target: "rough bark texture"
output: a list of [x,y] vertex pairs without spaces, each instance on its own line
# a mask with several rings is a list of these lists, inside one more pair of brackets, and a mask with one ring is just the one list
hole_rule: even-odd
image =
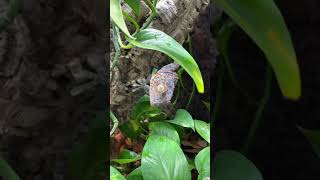
[[[0,35],[0,153],[13,167],[23,180],[34,180],[51,179],[58,180],[65,179],[67,155],[71,148],[81,135],[87,131],[88,125],[98,111],[104,110],[106,101],[104,101],[107,78],[107,72],[105,60],[106,40],[102,37],[105,28],[106,14],[106,1],[72,0],[45,0],[41,1],[35,0],[21,1],[20,13],[13,22]],[[8,10],[8,0],[1,0],[0,5],[0,17]]]
[[[122,56],[120,57],[118,66],[110,72],[111,83],[110,86],[110,100],[111,108],[121,121],[127,120],[133,105],[139,97],[141,97],[145,92],[144,87],[147,77],[150,75],[152,68],[160,68],[164,65],[170,63],[167,56],[155,51],[136,48],[134,48],[128,51],[122,51]],[[177,40],[179,43],[183,43],[186,39],[187,35],[193,30],[193,26],[199,15],[199,13],[204,11],[209,4],[209,0],[159,0],[157,6],[156,6],[159,17],[153,21],[151,27],[161,30]],[[111,60],[112,62],[113,53],[111,53]]]

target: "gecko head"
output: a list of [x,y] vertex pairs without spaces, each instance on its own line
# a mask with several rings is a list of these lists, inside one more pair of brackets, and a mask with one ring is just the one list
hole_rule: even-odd
[[167,90],[167,86],[164,84],[162,83],[158,85],[156,89],[158,93],[162,94],[166,92]]

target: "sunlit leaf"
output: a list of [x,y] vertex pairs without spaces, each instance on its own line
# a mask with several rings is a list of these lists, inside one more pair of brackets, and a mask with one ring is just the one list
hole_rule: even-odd
[[111,179],[109,180],[126,180],[126,179],[118,170],[111,166],[110,167],[110,175]]
[[143,150],[142,154],[141,169],[144,180],[153,180],[157,179],[173,180],[191,180],[191,174],[188,163],[184,154],[182,150],[178,144],[174,141],[164,136],[153,135],[148,138]]
[[249,35],[261,49],[264,53],[269,61],[276,75],[278,83],[283,94],[285,96],[292,99],[299,99],[301,91],[300,73],[291,39],[285,23],[279,10],[273,0],[216,0],[215,2],[224,9],[225,12]]
[[192,56],[174,39],[168,35],[161,31],[155,29],[149,28],[141,31],[135,35],[136,40],[128,39],[129,42],[138,47],[148,49],[159,51],[167,55],[171,58],[177,63],[180,64],[193,79],[197,87],[199,93],[204,93],[204,84],[200,70],[196,62]]
[[129,174],[128,175],[126,178],[128,179],[126,180],[144,180],[142,175],[141,168],[142,167],[139,167],[134,170]]
[[132,9],[137,16],[141,15],[140,14],[140,0],[125,0],[125,1]]
[[120,164],[125,164],[133,162],[138,160],[141,159],[141,156],[138,154],[132,151],[125,149],[121,151],[118,156],[117,159],[112,159],[113,162],[116,162]]
[[170,120],[166,122],[168,122],[179,125],[183,127],[192,128],[194,130],[195,130],[194,127],[194,122],[192,117],[189,112],[183,109],[178,109],[176,113],[176,115],[174,119],[175,120]]
[[150,135],[154,135],[165,136],[173,140],[179,145],[180,145],[180,140],[178,132],[168,123],[164,122],[151,122],[149,125],[149,129],[150,127],[151,131]]
[[125,23],[121,8],[120,0],[110,0],[110,16],[112,20],[122,31],[126,35],[131,38],[133,38],[130,34]]
[[224,150],[224,151],[217,152],[214,157],[213,168],[213,179],[216,180],[233,180],[237,179],[250,180],[263,180],[263,178],[261,174],[254,164],[244,156],[241,154],[237,152],[228,150]]
[[198,132],[201,137],[205,139],[209,144],[210,142],[210,124],[203,121],[198,120],[194,120],[194,123],[196,131]]
[[198,180],[206,180],[206,177],[210,177],[210,147],[206,147],[199,152],[195,158],[195,165],[198,172],[199,173]]

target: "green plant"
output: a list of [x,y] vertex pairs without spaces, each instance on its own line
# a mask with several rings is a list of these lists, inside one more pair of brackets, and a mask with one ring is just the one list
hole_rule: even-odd
[[[240,0],[216,0],[216,3],[223,8],[223,9],[234,21],[237,24],[251,37],[264,53],[274,71],[283,95],[291,99],[298,99],[301,94],[301,87],[299,67],[298,66],[295,53],[289,33],[279,10],[273,1],[274,0],[248,0],[244,1]],[[222,48],[226,48],[225,44]]]
[[[197,64],[193,57],[177,42],[172,38],[163,32],[159,30],[153,29],[148,27],[154,18],[157,14],[155,7],[157,0],[152,1],[146,0],[146,2],[152,11],[151,15],[146,21],[144,25],[140,28],[138,23],[131,16],[130,20],[134,24],[136,28],[136,32],[131,35],[126,25],[124,20],[124,16],[129,17],[126,13],[122,12],[120,2],[120,0],[110,0],[110,15],[112,23],[114,24],[113,29],[113,41],[116,48],[116,54],[119,55],[119,47],[126,49],[132,48],[136,46],[141,48],[155,50],[163,53],[167,55],[184,68],[187,73],[192,77],[200,94],[204,92],[204,85],[201,73]],[[140,1],[127,0],[128,5],[133,9],[135,13],[139,13]],[[119,33],[118,28],[125,34],[126,41],[128,41],[128,44],[123,44]],[[113,68],[119,59],[116,55],[112,65]]]
[[106,125],[107,112],[100,112],[94,120],[91,121],[87,135],[82,140],[71,152],[68,157],[68,164],[67,175],[68,179],[73,180],[85,180],[100,179],[104,179],[108,168],[106,164],[106,160],[108,159],[108,154],[109,148],[107,142],[106,134],[107,124]]
[[[265,105],[267,104],[270,94],[272,75],[270,66],[274,72],[280,88],[284,96],[290,99],[297,100],[301,94],[301,86],[299,69],[294,49],[291,40],[290,35],[280,12],[273,0],[216,0],[215,3],[223,9],[226,14],[230,16],[231,20],[226,21],[216,33],[218,48],[221,53],[221,57],[222,61],[219,73],[217,99],[214,109],[214,120],[216,120],[223,92],[222,88],[224,71],[226,70],[234,86],[243,94],[247,97],[248,101],[258,106],[254,119],[250,127],[248,135],[243,146],[242,153],[247,155],[249,146],[254,138],[255,133],[261,120]],[[233,72],[229,61],[228,48],[228,44],[230,36],[236,27],[238,24],[252,39],[264,53],[270,65],[266,64],[266,71],[265,90],[264,95],[259,102],[252,99],[246,91],[240,87]],[[214,180],[251,179],[258,180],[263,179],[261,174],[257,168],[247,159],[240,153],[233,151],[221,151],[216,154],[214,161]],[[310,139],[316,139],[313,133],[307,133],[310,141]],[[316,143],[312,143],[314,147]]]
[[[148,96],[143,96],[135,105],[133,108],[130,121],[120,125],[120,130],[128,137],[134,138],[145,137],[146,141],[141,154],[127,150],[123,150],[116,159],[110,161],[114,164],[110,166],[111,174],[111,180],[121,179],[136,180],[162,179],[181,180],[191,180],[191,170],[196,169],[198,173],[198,179],[204,179],[210,176],[210,124],[200,120],[194,120],[187,110],[181,109],[177,110],[175,116],[172,120],[167,120],[168,118],[165,113],[156,107],[151,107]],[[204,148],[195,156],[194,161],[185,155],[181,147],[181,141],[186,131],[195,132],[207,142],[208,146]],[[130,172],[126,177],[120,173],[121,170],[125,171],[126,164],[141,160],[141,165]],[[119,170],[113,168],[117,166]],[[134,128],[131,127],[135,124]]]
[[5,160],[0,157],[0,179],[7,180],[20,180],[19,176],[18,176],[15,172]]

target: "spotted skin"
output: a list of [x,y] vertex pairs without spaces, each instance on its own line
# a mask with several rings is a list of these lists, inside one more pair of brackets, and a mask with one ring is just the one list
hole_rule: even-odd
[[[161,105],[170,103],[171,98],[172,98],[175,86],[178,80],[178,76],[176,72],[175,72],[179,67],[179,65],[175,63],[171,63],[163,67],[156,73],[151,77],[150,82],[149,94],[150,98],[150,104],[153,106],[159,106]],[[161,93],[158,88],[159,84],[165,87],[165,91]]]

